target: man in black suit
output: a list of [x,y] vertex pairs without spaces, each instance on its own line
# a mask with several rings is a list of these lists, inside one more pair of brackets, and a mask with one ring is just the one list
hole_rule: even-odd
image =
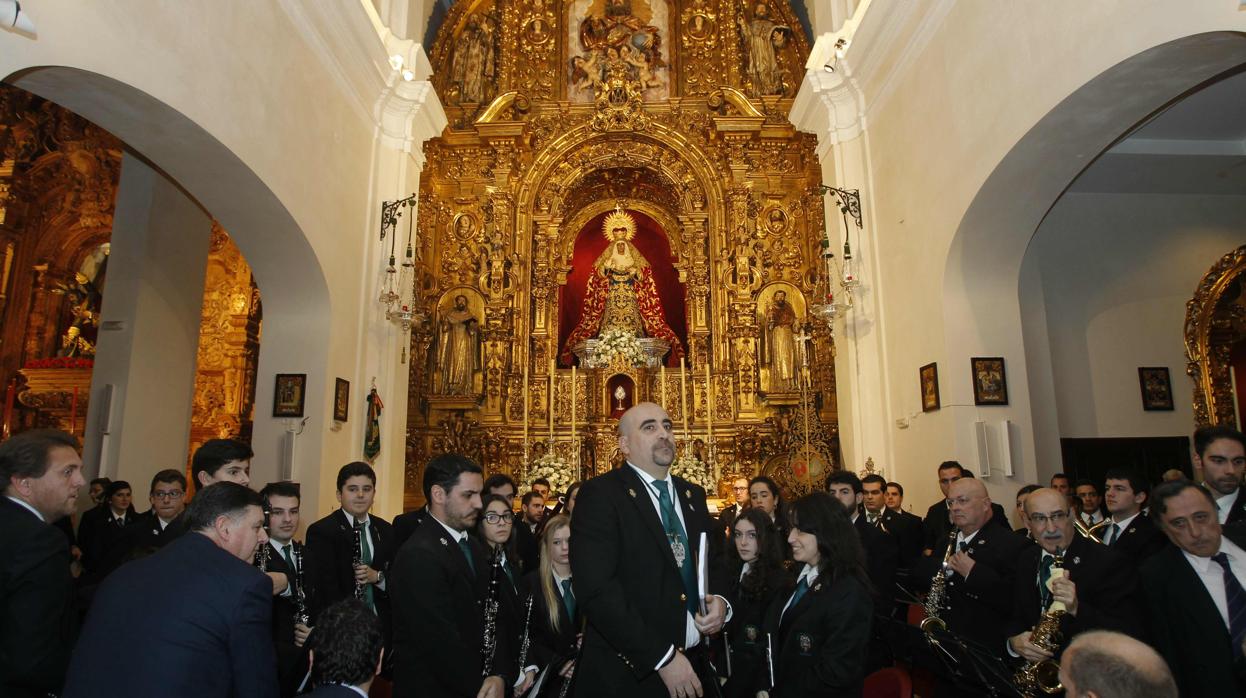
[[875,523],[870,523],[867,517],[860,512],[863,499],[863,484],[856,474],[842,469],[828,476],[826,484],[827,490],[844,508],[857,532],[866,557],[866,565],[876,599],[875,606],[884,614],[894,605],[896,575],[898,563],[899,549],[896,537]]
[[152,478],[149,497],[151,508],[140,516],[140,523],[127,530],[128,538],[125,560],[133,559],[150,555],[186,532],[184,514],[186,507],[187,479],[179,470],[167,469],[159,472]]
[[1012,533],[1008,526],[994,522],[995,513],[984,485],[979,480],[964,478],[953,483],[948,491],[955,532],[954,540],[951,531],[932,556],[922,558],[914,573],[926,586],[933,578],[950,544],[954,552],[950,555],[945,586],[947,605],[941,616],[949,630],[1003,655],[1007,621],[1012,612],[1014,583],[1018,556],[1032,543]]
[[619,448],[627,464],[586,482],[579,492],[571,539],[571,562],[578,606],[588,621],[575,674],[594,679],[577,681],[575,695],[602,698],[625,696],[629,698],[716,695],[717,679],[705,655],[706,637],[719,632],[730,613],[725,599],[710,594],[705,614],[699,613],[696,553],[701,536],[716,537],[719,525],[709,517],[704,490],[668,473],[675,456],[670,417],[658,404],[639,403],[623,414],[619,423]]
[[1246,533],[1239,525],[1222,529],[1212,494],[1189,481],[1172,481],[1154,488],[1151,512],[1173,545],[1154,555],[1142,565],[1141,585],[1146,597],[1151,639],[1168,663],[1183,696],[1225,696],[1246,694],[1246,684],[1237,670],[1243,661],[1243,643],[1246,633]]
[[40,698],[60,691],[73,642],[75,619],[69,545],[63,533],[48,523],[75,511],[78,495],[85,483],[75,437],[60,431],[39,430],[20,433],[0,444],[0,482],[4,496],[0,497],[0,695],[13,698]]
[[1222,525],[1246,521],[1246,497],[1241,495],[1242,478],[1246,470],[1246,437],[1239,431],[1227,426],[1202,427],[1194,433],[1194,463],[1196,471],[1201,469],[1205,485],[1216,501],[1219,521]]
[[272,582],[251,564],[258,545],[266,543],[260,495],[243,486],[226,482],[200,489],[186,513],[188,533],[155,554],[122,566],[101,585],[73,655],[63,698],[119,696],[130,698],[218,698],[222,695],[277,698],[275,659],[271,638]]
[[[319,612],[337,601],[354,596],[358,597],[378,614],[386,639],[392,637],[390,606],[386,576],[395,552],[393,530],[389,522],[368,513],[374,501],[376,477],[372,467],[363,462],[352,462],[340,468],[336,480],[336,495],[341,507],[308,527],[306,537],[307,568],[306,577],[309,588],[314,590],[312,601],[313,628]],[[356,564],[356,549],[360,555]]]
[[[965,469],[956,461],[945,461],[937,467],[939,485],[944,497],[929,508],[923,521],[924,537],[923,555],[933,555],[936,551],[941,552],[946,548],[946,540],[951,532],[950,516],[947,498],[951,484],[963,478],[974,479],[973,474]],[[990,520],[993,525],[1008,526],[1006,513],[1001,505],[992,503],[993,514]]]
[[1034,484],[1027,484],[1018,490],[1015,501],[1015,509],[1021,526],[1013,531],[1017,534],[1032,539],[1024,506],[1025,501],[1030,494],[1042,488],[1038,485]]
[[1075,485],[1074,490],[1075,495],[1081,503],[1081,520],[1085,526],[1090,527],[1100,523],[1106,518],[1107,514],[1104,508],[1103,498],[1098,487],[1091,481],[1087,479],[1079,479]]
[[275,596],[272,623],[272,636],[276,653],[279,689],[283,698],[294,696],[308,669],[308,653],[304,645],[311,630],[307,622],[300,622],[299,615],[308,613],[311,594],[305,579],[300,587],[300,569],[305,569],[304,546],[292,539],[299,526],[301,498],[299,486],[292,481],[269,483],[260,493],[264,501],[267,520],[268,543],[259,547],[257,559],[267,554],[265,571],[282,573],[289,582],[284,590]]
[[1111,523],[1098,531],[1099,538],[1113,550],[1130,559],[1138,567],[1148,558],[1168,545],[1167,539],[1153,522],[1149,515],[1141,510],[1148,500],[1150,489],[1149,483],[1129,468],[1109,468],[1105,478],[1105,498]]
[[745,477],[739,477],[732,481],[732,491],[735,502],[720,511],[718,518],[722,528],[729,533],[735,520],[743,510],[749,506],[749,479]]
[[901,510],[895,511],[886,506],[886,490],[888,483],[880,475],[872,474],[862,479],[864,513],[868,523],[892,535],[896,540],[898,547],[898,560],[897,569],[900,576],[907,577],[913,560],[920,555],[923,539],[923,532],[920,518]]
[[313,698],[365,698],[381,666],[384,644],[381,628],[375,614],[360,601],[347,598],[327,608],[319,620],[318,631],[311,645],[310,652],[312,659],[312,681],[316,688],[306,696]]
[[[1051,489],[1041,489],[1029,494],[1025,505],[1032,537],[1039,545],[1027,548],[1018,558],[1012,615],[1008,631],[1010,652],[1029,661],[1036,662],[1051,658],[1053,654],[1031,643],[1031,631],[1039,621],[1040,615],[1054,608],[1062,608],[1065,612],[1060,621],[1062,636],[1066,642],[1079,633],[1089,630],[1113,630],[1137,637],[1141,635],[1136,569],[1131,562],[1108,548],[1077,533],[1071,517],[1075,515],[1066,497]],[[1063,573],[1054,572],[1056,556],[1061,556]]]
[[393,566],[394,588],[394,654],[401,659],[395,662],[394,689],[395,698],[456,698],[460,697],[503,698],[518,673],[513,661],[508,661],[509,648],[501,641],[507,633],[498,631],[499,643],[488,675],[481,679],[485,669],[482,652],[485,624],[484,603],[488,582],[488,559],[483,544],[468,534],[480,514],[483,482],[480,465],[460,454],[443,454],[432,459],[425,467],[422,486],[428,506],[428,518],[418,527],[399,552]]

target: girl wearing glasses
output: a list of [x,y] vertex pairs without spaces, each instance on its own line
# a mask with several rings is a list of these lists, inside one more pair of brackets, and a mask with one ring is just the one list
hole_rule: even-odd
[[[766,641],[764,618],[767,609],[776,597],[788,598],[795,583],[794,575],[785,568],[780,534],[767,514],[756,508],[745,508],[733,522],[726,558],[726,596],[733,610],[732,618],[724,633],[730,655],[730,672],[728,681],[723,687],[724,698],[752,698],[759,679],[766,671],[765,656]],[[727,670],[726,662],[720,662],[720,669]]]
[[[499,605],[497,624],[497,647],[494,667],[504,666],[501,658],[506,655],[512,662],[518,658],[524,621],[518,586],[522,578],[518,539],[514,531],[514,514],[509,500],[501,495],[487,494],[482,497],[482,509],[475,528],[475,536],[488,548],[490,561],[500,554]],[[535,678],[535,671],[527,671],[525,667],[521,667],[521,680],[515,687],[514,695],[519,695],[528,689]]]

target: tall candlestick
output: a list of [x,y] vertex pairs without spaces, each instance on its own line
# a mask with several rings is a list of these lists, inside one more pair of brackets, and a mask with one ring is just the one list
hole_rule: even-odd
[[661,405],[664,410],[669,410],[667,403],[667,390],[665,378],[665,366],[663,363],[660,368],[660,375],[659,379],[660,387],[660,395]]
[[576,393],[577,389],[576,382],[577,370],[574,364],[571,369],[571,417],[570,430],[572,454],[572,463],[578,466],[578,448],[576,448],[576,426],[577,416]]
[[76,415],[78,404],[79,388],[75,386],[72,392],[70,419],[70,434],[74,434],[76,431]]
[[681,406],[683,422],[683,429],[685,441],[688,437],[689,431],[688,423],[689,419],[688,415],[686,376],[686,365],[685,358],[681,357],[680,362],[681,394]]
[[529,385],[529,368],[527,360],[525,359],[523,369],[522,389],[523,395],[523,425],[522,429],[523,455],[523,468],[526,470],[529,466],[529,448],[528,435],[530,402]]
[[705,367],[706,389],[706,420],[708,435],[712,439],[713,427],[713,390],[711,373],[708,361]]
[[3,414],[3,431],[2,436],[7,439],[11,432],[13,411],[16,388],[16,379],[12,379],[6,389],[5,403]]
[[549,362],[548,373],[549,377],[548,382],[548,397],[547,401],[548,423],[548,429],[551,453],[552,453],[554,438],[554,420],[553,416],[554,408],[554,381],[555,363],[552,357]]

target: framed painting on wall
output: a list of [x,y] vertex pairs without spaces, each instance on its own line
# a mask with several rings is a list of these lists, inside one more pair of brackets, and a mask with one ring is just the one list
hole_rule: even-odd
[[348,421],[350,386],[349,381],[336,377],[334,397],[333,420],[337,422],[344,422]]
[[1175,409],[1173,399],[1169,369],[1165,367],[1139,367],[1138,370],[1143,410],[1148,411],[1171,411]]
[[306,374],[277,374],[274,394],[273,417],[285,417],[300,418],[304,415]]
[[922,411],[927,412],[938,410],[941,406],[938,380],[937,363],[931,363],[920,367],[919,371],[921,391]]
[[971,363],[975,405],[983,406],[1000,405],[1008,405],[1007,386],[1004,359],[1000,357],[973,357]]

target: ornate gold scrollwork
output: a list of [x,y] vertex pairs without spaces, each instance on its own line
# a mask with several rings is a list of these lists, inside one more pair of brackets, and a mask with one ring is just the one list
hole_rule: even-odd
[[1230,375],[1229,354],[1234,341],[1246,336],[1246,244],[1223,256],[1204,276],[1187,304],[1184,332],[1187,361],[1187,374],[1194,380],[1193,407],[1197,426],[1232,424],[1234,420],[1233,398]]

